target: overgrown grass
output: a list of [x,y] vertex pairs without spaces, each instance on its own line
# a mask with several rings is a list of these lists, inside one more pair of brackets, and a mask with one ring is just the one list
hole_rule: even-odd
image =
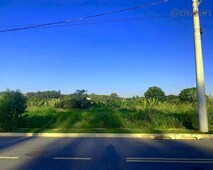
[[[23,120],[20,124],[20,129],[40,129],[37,131],[44,129],[52,129],[49,131],[52,131],[60,129],[60,132],[62,132],[75,131],[74,129],[77,129],[77,131],[88,132],[93,132],[92,128],[93,129],[105,129],[109,129],[106,131],[114,131],[111,129],[116,129],[121,132],[126,132],[137,131],[137,129],[156,132],[159,130],[165,131],[170,129],[175,130],[181,129],[182,130],[198,130],[198,125],[197,106],[186,104],[174,105],[166,103],[162,103],[157,106],[152,108],[141,108],[137,109],[123,108],[112,108],[108,107],[96,108],[92,108],[84,110],[72,109],[67,110],[63,109],[57,109],[49,107],[29,107],[26,115]],[[208,107],[210,129],[213,130],[213,106]]]
[[[14,131],[12,132],[25,133],[189,133],[193,134],[194,133],[199,133],[199,132],[195,130],[182,129],[178,129],[160,130],[155,130],[137,129],[119,128],[115,128],[111,129],[107,128],[87,128],[81,129],[75,128],[59,129],[61,128],[53,129],[49,129],[31,128],[18,128],[20,129]],[[211,134],[213,133],[213,131],[208,132]]]

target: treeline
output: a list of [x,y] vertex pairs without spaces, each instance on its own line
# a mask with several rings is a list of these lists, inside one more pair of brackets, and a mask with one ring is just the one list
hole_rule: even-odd
[[54,91],[44,91],[40,92],[42,91],[34,92],[30,92],[26,93],[26,97],[31,100],[34,99],[57,99],[62,97],[62,96],[60,91],[56,91],[52,90]]
[[[108,95],[87,94],[87,90],[78,90],[74,93],[68,95],[64,95],[59,91],[51,91],[28,93],[24,95],[19,90],[15,91],[7,90],[3,92],[0,92],[0,129],[6,131],[17,128],[18,124],[25,114],[26,109],[34,106],[43,107],[47,107],[69,109],[85,109],[94,108],[92,109],[100,108],[104,110],[111,109],[118,109],[143,110],[148,112],[157,107],[164,107],[177,106],[182,108],[182,104],[188,103],[190,105],[196,105],[197,99],[197,92],[196,88],[190,88],[184,89],[177,95],[165,95],[165,92],[160,88],[155,86],[149,88],[142,97],[137,96],[130,98],[126,98],[120,97],[115,93]],[[213,98],[207,97],[208,105],[210,102],[211,108],[213,105]]]
[[[53,90],[54,91],[46,91],[30,92],[25,94],[26,98],[30,101],[46,100],[53,99],[61,99],[76,98],[83,99],[81,98],[92,100],[98,102],[98,101],[103,102],[109,103],[112,102],[116,102],[117,100],[126,99],[144,98],[149,99],[155,99],[161,102],[166,101],[171,103],[188,102],[193,103],[197,101],[197,90],[195,87],[183,89],[179,94],[180,95],[166,95],[164,91],[159,87],[155,86],[151,87],[150,86],[146,92],[145,92],[143,96],[135,96],[131,98],[127,98],[121,97],[116,93],[112,93],[109,95],[99,95],[94,93],[90,94],[87,93],[87,90],[75,90],[77,91],[71,94],[62,94],[60,93],[62,92]],[[206,96],[207,100],[210,97]]]
[[56,108],[62,108],[66,109],[71,108],[76,109],[86,109],[92,107],[117,107],[124,108],[122,107],[129,108],[144,108],[149,107],[147,108],[153,107],[163,102],[176,105],[178,104],[187,102],[191,104],[196,104],[197,100],[197,92],[196,88],[188,88],[184,89],[177,95],[166,95],[164,91],[160,87],[152,86],[146,91],[143,96],[137,96],[130,98],[119,97],[118,93],[111,93],[110,95],[106,95],[88,94],[86,90],[78,90],[74,93],[68,95],[64,95],[59,92],[61,91],[50,91],[31,93],[26,94],[28,106],[48,106]]

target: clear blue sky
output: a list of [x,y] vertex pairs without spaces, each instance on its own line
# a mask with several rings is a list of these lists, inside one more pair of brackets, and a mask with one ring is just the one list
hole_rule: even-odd
[[[195,73],[192,20],[191,16],[185,16],[171,17],[171,11],[176,8],[180,11],[191,10],[191,0],[172,0],[167,3],[142,9],[87,20],[109,20],[131,18],[139,18],[148,17],[144,19],[134,21],[109,23],[36,29],[22,31],[3,33],[0,34],[0,58],[1,62],[0,73],[0,90],[11,89],[20,89],[24,92],[50,90],[60,90],[64,93],[71,93],[78,89],[87,89],[89,93],[108,94],[115,92],[122,96],[132,96],[137,95],[142,96],[149,86],[159,86],[168,94],[178,94],[181,89],[196,86]],[[51,22],[105,12],[112,11],[156,1],[155,0],[61,0],[0,0],[0,28],[10,28],[5,26],[32,24]],[[211,12],[211,16],[207,15],[201,17],[201,22],[204,29],[203,42],[203,49],[205,69],[206,87],[207,94],[213,94],[213,71],[212,67],[213,63],[213,4],[212,0],[204,0],[201,6],[201,11],[208,10]],[[162,18],[149,18],[152,16],[167,16]]]

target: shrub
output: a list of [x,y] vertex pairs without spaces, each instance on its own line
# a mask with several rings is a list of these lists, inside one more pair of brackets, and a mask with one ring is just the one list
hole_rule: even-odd
[[71,95],[72,99],[71,100],[71,108],[84,109],[90,108],[91,107],[91,103],[89,99],[88,101],[88,95],[86,94],[86,90],[78,90],[73,94]]
[[23,94],[19,91],[12,91],[6,90],[8,91],[3,92],[0,98],[0,125],[1,129],[5,131],[9,131],[14,129],[18,127],[18,123],[22,115],[25,111],[26,107],[26,99]]
[[66,97],[66,98],[61,99],[61,106],[62,108],[67,109],[71,107],[71,98],[70,97]]
[[175,104],[179,104],[180,102],[180,98],[178,96],[174,95],[168,95],[167,97],[166,95],[166,100],[168,103]]
[[151,108],[149,109],[153,108],[158,105],[159,102],[157,98],[144,98],[141,100],[141,104],[144,109]]

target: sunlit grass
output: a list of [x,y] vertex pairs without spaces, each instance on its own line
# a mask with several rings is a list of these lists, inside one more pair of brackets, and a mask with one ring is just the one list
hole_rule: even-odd
[[[198,131],[198,122],[197,107],[192,105],[187,104],[173,105],[167,103],[163,103],[153,108],[142,109],[116,108],[102,107],[104,108],[77,109],[56,109],[52,107],[28,107],[28,111],[24,114],[26,115],[23,120],[20,124],[20,129],[28,131],[32,131],[59,132],[83,132],[102,132],[104,133],[115,132],[122,133],[145,132],[171,131],[176,132]],[[208,107],[210,129],[213,130],[213,107]]]

